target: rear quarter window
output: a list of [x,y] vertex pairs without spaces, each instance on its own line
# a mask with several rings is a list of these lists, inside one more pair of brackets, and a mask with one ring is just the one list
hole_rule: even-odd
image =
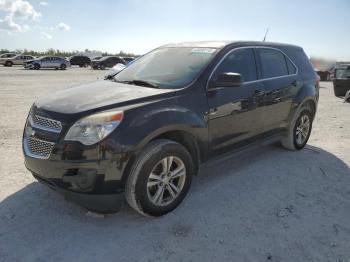
[[289,47],[291,48],[286,48],[283,50],[291,59],[296,65],[297,66],[299,71],[298,73],[305,78],[316,78],[316,76],[313,68],[309,61],[309,60],[303,49],[294,47],[296,48]]
[[266,48],[260,48],[259,47],[258,52],[260,59],[261,65],[262,77],[263,79],[277,77],[281,76],[285,76],[289,74],[287,66],[286,59],[282,52],[281,52],[277,50]]

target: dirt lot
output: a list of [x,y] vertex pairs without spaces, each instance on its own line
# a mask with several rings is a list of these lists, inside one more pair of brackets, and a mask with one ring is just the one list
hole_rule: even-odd
[[350,104],[344,104],[341,99],[334,97],[331,83],[321,83],[319,108],[308,147],[299,152],[289,152],[276,145],[272,145],[254,149],[244,153],[226,158],[203,168],[200,175],[194,180],[192,189],[182,205],[174,212],[161,218],[153,219],[141,217],[125,205],[121,212],[103,217],[87,214],[86,210],[68,202],[54,192],[36,182],[24,167],[21,146],[22,129],[30,106],[37,97],[80,83],[92,81],[104,73],[85,69],[26,71],[20,68],[0,68],[0,151],[0,261],[198,261],[350,261],[350,120]]

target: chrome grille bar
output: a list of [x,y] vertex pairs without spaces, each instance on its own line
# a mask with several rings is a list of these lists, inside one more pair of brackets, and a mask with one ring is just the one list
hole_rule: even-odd
[[55,143],[42,140],[37,138],[31,137],[27,137],[24,142],[26,154],[32,157],[38,158],[47,159],[49,158]]
[[29,121],[32,127],[33,127],[44,130],[57,133],[60,133],[62,129],[62,125],[60,121],[55,120],[32,114],[29,117]]

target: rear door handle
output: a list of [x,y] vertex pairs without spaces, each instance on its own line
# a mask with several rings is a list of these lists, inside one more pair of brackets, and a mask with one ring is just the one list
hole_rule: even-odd
[[259,90],[255,90],[254,93],[255,96],[261,96],[265,95],[265,91]]

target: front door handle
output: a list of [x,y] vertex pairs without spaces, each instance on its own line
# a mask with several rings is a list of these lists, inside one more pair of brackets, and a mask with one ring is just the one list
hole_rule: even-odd
[[298,84],[298,80],[297,82],[296,80],[292,82],[291,85],[295,86],[295,88]]

